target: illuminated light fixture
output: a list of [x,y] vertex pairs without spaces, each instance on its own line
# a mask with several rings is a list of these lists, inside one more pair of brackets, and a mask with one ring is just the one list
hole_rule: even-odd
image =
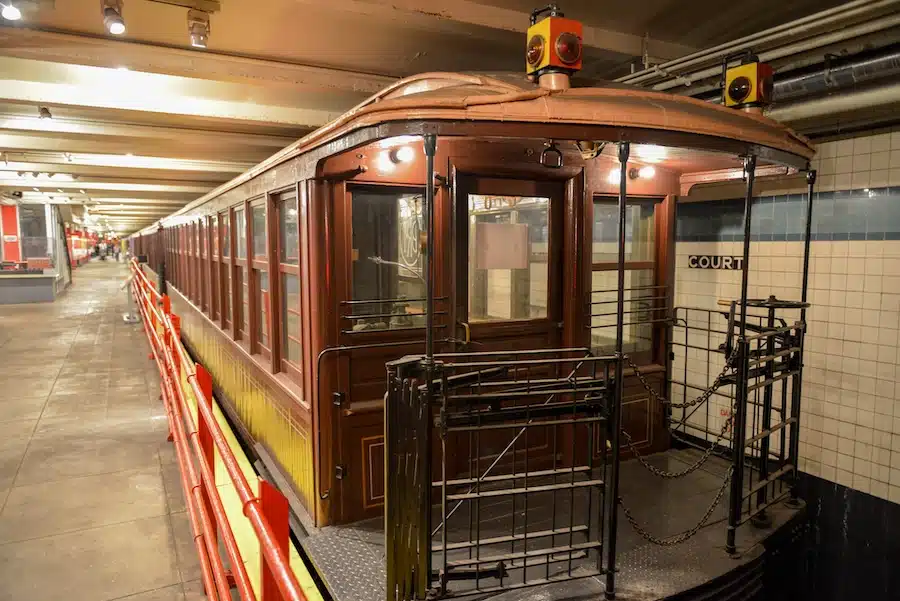
[[129,67],[121,66],[116,68],[119,71],[126,72],[130,71]]
[[123,35],[126,30],[125,23],[122,14],[122,0],[101,0],[101,4],[103,17],[103,23],[108,32],[113,35]]
[[38,113],[40,119],[52,119],[53,115],[48,107],[39,107]]
[[210,34],[210,24],[209,13],[195,9],[190,9],[187,15],[191,46],[197,48],[207,48],[208,39]]
[[15,21],[20,20],[22,16],[20,11],[10,0],[6,3],[2,4],[2,11],[0,11],[0,16],[7,20],[11,21]]
[[390,153],[390,158],[393,163],[407,163],[413,160],[415,156],[414,150],[409,146],[403,146],[393,149]]
[[639,177],[645,179],[651,179],[655,176],[656,172],[655,167],[649,165],[640,168],[639,173]]
[[667,157],[668,153],[667,149],[665,147],[653,144],[642,144],[637,146],[635,153],[640,160],[647,162],[661,162]]
[[620,170],[617,168],[611,170],[608,175],[607,179],[608,183],[615,185],[619,184],[620,180]]

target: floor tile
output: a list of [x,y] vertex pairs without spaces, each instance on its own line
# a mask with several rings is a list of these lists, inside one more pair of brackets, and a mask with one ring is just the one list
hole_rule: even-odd
[[170,514],[171,525],[178,565],[182,581],[189,581],[201,578],[200,564],[191,528],[190,519],[186,512]]
[[17,395],[9,391],[4,391],[3,397],[0,401],[0,422],[20,420],[31,420],[39,418],[46,402],[47,395],[39,396],[27,396]]
[[158,517],[0,546],[0,601],[81,601],[104,601],[170,586],[180,582],[170,529],[167,517]]
[[59,442],[37,439],[33,440],[24,459],[15,482],[17,486],[60,480],[73,477],[109,473],[155,465],[158,461],[156,454],[156,444],[142,443],[138,444],[112,439],[93,439],[87,436]]
[[[184,601],[185,597],[184,588],[182,583],[162,588],[123,597],[110,601]],[[204,595],[203,599],[206,599]]]
[[140,470],[77,478],[13,488],[0,515],[0,543],[29,539],[167,514],[166,500],[160,468],[154,467]]
[[19,443],[18,445],[10,446],[4,448],[0,448],[0,489],[11,488],[26,452],[27,447],[27,443]]

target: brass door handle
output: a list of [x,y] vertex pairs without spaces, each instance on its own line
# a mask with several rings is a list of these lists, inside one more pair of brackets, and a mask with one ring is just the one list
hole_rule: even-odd
[[471,340],[471,332],[469,324],[465,322],[457,322],[464,330],[465,334],[464,335],[464,343],[469,344]]

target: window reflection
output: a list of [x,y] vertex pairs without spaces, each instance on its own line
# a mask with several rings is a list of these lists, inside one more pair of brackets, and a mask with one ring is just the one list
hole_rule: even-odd
[[424,327],[424,255],[421,250],[421,236],[425,232],[424,197],[421,193],[392,189],[358,188],[352,191],[352,297],[354,301],[374,301],[355,303],[353,309],[352,330],[357,331],[415,327]]

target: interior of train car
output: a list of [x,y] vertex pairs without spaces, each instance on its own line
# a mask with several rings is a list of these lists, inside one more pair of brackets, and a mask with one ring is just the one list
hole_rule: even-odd
[[[660,497],[673,477],[687,476],[705,495],[683,497],[693,522],[718,524],[708,543],[746,552],[793,515],[775,507],[789,497],[798,405],[803,302],[747,299],[747,287],[701,320],[674,320],[675,204],[696,182],[745,181],[748,212],[755,178],[805,170],[814,151],[806,140],[758,114],[766,79],[735,83],[735,108],[626,87],[570,88],[568,76],[578,68],[565,46],[548,64],[529,46],[533,86],[466,74],[424,74],[398,84],[133,239],[134,251],[170,298],[188,348],[212,375],[213,389],[250,452],[271,472],[304,530],[304,545],[335,599],[384,598],[383,579],[399,598],[419,599],[425,589],[439,595],[494,594],[529,585],[603,575],[607,594],[617,571],[624,591],[635,573],[615,566],[617,536],[621,554],[652,534],[614,523],[620,503],[631,502],[628,521],[660,526]],[[672,476],[669,460],[642,458],[674,448],[700,448],[700,464],[715,456],[720,472],[685,470]],[[678,376],[689,358],[703,357],[720,376],[700,383]],[[374,574],[370,590],[348,582],[334,561],[352,555],[355,574]],[[749,446],[731,445],[731,432],[748,429]],[[673,439],[673,425],[691,421],[691,435]],[[731,561],[721,549],[706,580]],[[369,536],[385,539],[376,551],[358,545]],[[662,480],[647,483],[643,467]],[[733,456],[747,471],[734,475]],[[545,28],[570,25],[545,19]],[[751,530],[749,520],[771,528]]]

